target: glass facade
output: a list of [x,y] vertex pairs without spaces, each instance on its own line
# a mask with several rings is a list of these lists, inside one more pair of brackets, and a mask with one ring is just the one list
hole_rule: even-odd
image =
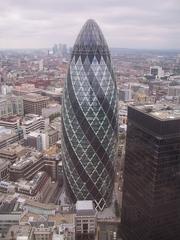
[[175,119],[171,120],[161,120],[155,117],[153,117],[132,107],[128,107],[128,122],[126,146],[126,151],[124,171],[124,181],[123,192],[122,213],[121,220],[124,240],[163,240],[180,239],[180,155],[180,120]]
[[114,178],[114,159],[116,155],[117,141],[117,92],[116,83],[111,63],[110,53],[106,42],[100,29],[94,20],[88,20],[83,27],[76,40],[72,53],[67,77],[64,88],[63,108],[62,117],[62,149],[64,178],[66,187],[66,191],[69,195],[72,201],[89,199],[94,201],[96,208],[100,210],[109,205],[112,194]]

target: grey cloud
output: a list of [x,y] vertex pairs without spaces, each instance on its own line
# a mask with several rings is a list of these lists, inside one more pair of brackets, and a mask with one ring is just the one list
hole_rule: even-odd
[[166,48],[180,48],[180,0],[153,0],[149,1],[139,0],[77,0],[26,0],[8,0],[0,2],[0,48],[11,47],[50,47],[56,42],[65,42],[72,46],[81,27],[88,18],[92,18],[96,19],[103,31],[111,47],[112,46],[121,47]]

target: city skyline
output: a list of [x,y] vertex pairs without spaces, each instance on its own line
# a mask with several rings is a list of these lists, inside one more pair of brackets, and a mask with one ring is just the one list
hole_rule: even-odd
[[19,48],[50,48],[56,42],[60,42],[67,43],[68,46],[73,46],[73,39],[77,37],[76,33],[79,32],[81,25],[89,18],[95,19],[99,25],[103,26],[103,31],[106,36],[109,47],[144,49],[179,49],[180,30],[179,32],[180,20],[179,14],[180,6],[180,2],[177,0],[170,1],[154,0],[148,3],[140,0],[132,1],[119,1],[115,0],[111,1],[96,1],[92,0],[85,3],[81,0],[76,1],[73,5],[70,1],[44,0],[23,2],[19,0],[14,3],[12,0],[8,0],[0,3],[1,14],[0,35],[0,49]]
[[[110,37],[105,30],[106,23],[93,16],[87,21],[90,10],[99,11],[102,2],[92,0],[85,20],[70,17],[72,29],[77,28],[77,33],[65,29],[72,39],[72,49],[68,48],[68,44],[64,39],[56,40],[65,30],[57,28],[57,35],[52,33],[50,38],[41,38],[41,28],[38,36],[42,43],[39,49],[23,49],[24,45],[17,42],[20,49],[8,49],[0,50],[0,204],[0,239],[16,239],[21,238],[29,240],[39,239],[48,240],[66,238],[74,240],[84,239],[113,240],[139,239],[148,240],[164,240],[179,239],[179,196],[180,124],[180,50],[150,50],[142,49],[118,48],[113,48],[110,42]],[[4,28],[12,34],[16,32],[18,37],[20,25],[15,28],[13,21],[10,28]],[[34,44],[32,33],[29,31],[29,45]],[[123,36],[119,30],[116,35],[110,28],[110,32],[115,36]],[[55,17],[52,3],[49,7],[49,11]],[[43,10],[47,2],[45,0],[40,2]],[[47,48],[43,48],[43,44],[51,40]],[[16,0],[16,4],[23,4],[22,0]],[[7,5],[10,0],[0,4]],[[26,4],[27,11],[32,8]],[[50,19],[48,14],[43,18]],[[10,44],[7,38],[5,45]],[[8,9],[7,16],[12,12]],[[21,43],[26,43],[23,37]],[[153,7],[157,7],[159,0]],[[30,29],[27,23],[26,30]],[[32,5],[33,1],[26,3]],[[81,16],[86,16],[84,11]],[[5,17],[0,13],[0,18]],[[4,24],[1,20],[0,27]],[[70,8],[75,10],[72,4]],[[11,37],[13,43],[15,38]],[[80,30],[85,21],[84,27]],[[112,5],[116,2],[112,0]],[[14,6],[12,1],[12,10]]]

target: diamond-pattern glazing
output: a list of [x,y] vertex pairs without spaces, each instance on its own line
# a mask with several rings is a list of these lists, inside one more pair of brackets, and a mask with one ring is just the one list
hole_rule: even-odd
[[65,83],[64,92],[62,118],[62,153],[63,159],[64,177],[67,191],[73,201],[85,199],[93,199],[97,208],[101,210],[110,204],[113,189],[114,171],[114,159],[116,155],[117,139],[117,94],[116,84],[113,72],[109,50],[106,42],[101,31],[98,26],[93,20],[89,20],[84,26],[78,36],[75,44],[73,50],[67,78]]

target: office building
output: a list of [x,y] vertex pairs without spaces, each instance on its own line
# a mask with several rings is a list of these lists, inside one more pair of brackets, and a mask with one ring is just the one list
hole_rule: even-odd
[[1,159],[0,157],[0,181],[5,180],[9,178],[8,169],[8,168],[10,164],[10,162],[4,159]]
[[17,143],[12,143],[14,144],[11,144],[0,149],[0,158],[2,158],[6,160],[6,162],[11,161],[9,162],[13,163],[17,160],[15,159],[22,157],[27,151],[27,149],[21,145]]
[[25,240],[31,240],[33,239],[32,232],[32,227],[29,225],[18,225],[18,222],[17,224],[16,222],[17,225],[12,225],[9,229],[5,238],[5,240],[15,239],[18,240],[24,239]]
[[29,134],[32,131],[40,130],[44,130],[47,129],[47,128],[49,124],[49,119],[47,118],[45,119],[41,116],[40,116],[33,114],[27,114],[23,119],[22,124],[21,122],[21,127],[23,131],[24,137],[26,138],[28,133]]
[[24,111],[23,106],[23,101],[22,97],[18,96],[2,96],[4,97],[0,97],[0,118],[5,117],[7,117],[15,115],[23,115]]
[[94,20],[88,20],[83,27],[75,43],[72,53],[66,82],[64,88],[64,95],[62,115],[62,151],[64,176],[66,192],[74,203],[78,200],[93,200],[97,209],[102,210],[110,204],[111,200],[114,182],[114,160],[116,156],[118,124],[117,115],[117,90],[116,83],[111,62],[110,53],[107,44],[99,27]]
[[45,162],[43,161],[43,157],[42,153],[38,152],[34,150],[28,149],[28,151],[22,156],[18,159],[17,158],[16,162],[11,165],[9,169],[10,179],[12,181],[16,181],[20,179],[25,179],[29,180],[38,172],[43,170]]
[[[35,149],[39,151],[42,151],[43,150],[43,139],[42,141],[43,135],[45,138],[47,137],[42,134],[38,131],[34,132],[30,132],[27,136],[25,140],[25,146],[28,146]],[[46,142],[46,139],[45,140],[44,142]]]
[[163,71],[162,67],[158,66],[154,66],[150,67],[150,74],[155,78],[159,78],[164,77],[164,69]]
[[21,197],[24,197],[33,200],[43,201],[47,195],[50,190],[51,185],[51,179],[47,174],[47,173],[43,171],[39,171],[41,172],[36,173],[30,181],[20,179],[19,181],[15,183],[16,187],[16,192],[20,194]]
[[96,212],[93,205],[93,202],[88,200],[83,200],[85,201],[77,201],[76,206],[75,225],[76,240],[77,239],[95,239],[96,230],[97,226],[97,219]]
[[120,89],[119,92],[119,100],[127,102],[132,100],[132,93],[131,89],[127,88],[123,89]]
[[11,226],[19,224],[20,218],[21,218],[22,210],[19,205],[18,203],[17,205],[17,201],[14,197],[7,199],[7,197],[3,199],[1,199],[0,212],[0,238],[3,239],[4,239],[8,231]]
[[0,149],[9,145],[13,143],[20,142],[23,138],[23,133],[21,129],[17,130],[13,130],[5,128],[0,126]]
[[1,117],[0,122],[0,126],[4,126],[2,127],[13,129],[18,130],[20,126],[20,124],[22,117],[16,116],[11,116],[7,117]]
[[42,91],[39,89],[34,87],[36,86],[33,84],[24,83],[24,84],[19,85],[21,86],[17,85],[19,86],[14,86],[13,91],[12,89],[13,94],[18,95],[16,96],[21,96],[26,95],[30,93],[39,93]]
[[180,233],[180,170],[179,166],[180,152],[180,110],[179,106],[149,105],[133,106],[128,107],[128,120],[124,174],[123,198],[122,205],[122,213],[121,220],[124,240],[163,240],[180,239]]
[[168,89],[168,96],[177,97],[179,97],[180,95],[180,86],[178,85],[174,85],[176,86],[169,86]]
[[43,96],[39,94],[33,93],[31,93],[26,95],[23,97],[24,109],[24,113],[26,114],[30,114],[28,113],[32,114],[41,115],[42,113],[42,109],[47,107],[47,106],[49,102],[49,97]]
[[60,116],[61,112],[61,105],[56,103],[52,104],[51,104],[47,106],[48,107],[42,109],[42,116],[45,118],[51,117]]
[[34,148],[39,151],[45,150],[54,145],[59,139],[59,132],[51,127],[49,127],[44,131],[38,131],[40,130],[30,132],[26,137],[24,141],[26,146],[28,146]]
[[[32,149],[26,148],[21,151],[25,151],[23,155],[22,154],[18,154],[18,158],[16,158],[14,162],[9,168],[9,177],[11,181],[17,181],[20,179],[25,179],[29,180],[33,178],[33,176],[39,172],[40,171],[46,171],[53,181],[57,181],[57,166],[60,160],[61,160],[59,156],[52,151],[48,154],[48,152],[45,152],[45,155],[39,152]],[[12,153],[14,152],[13,149],[11,151],[10,147],[6,149],[3,149],[4,156],[7,156],[7,153],[8,149]]]

